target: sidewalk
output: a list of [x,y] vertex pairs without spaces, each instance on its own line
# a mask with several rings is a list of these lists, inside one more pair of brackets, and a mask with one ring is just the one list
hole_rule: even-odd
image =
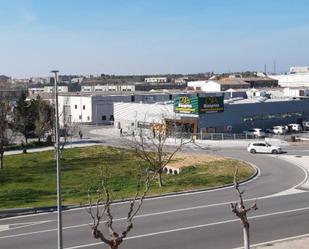
[[308,249],[309,241],[309,235],[307,234],[305,235],[299,236],[291,238],[289,238],[286,240],[279,240],[274,242],[259,246],[252,246],[253,249]]

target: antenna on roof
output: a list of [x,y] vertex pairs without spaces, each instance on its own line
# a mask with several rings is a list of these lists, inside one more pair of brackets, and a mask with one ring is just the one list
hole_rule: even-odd
[[264,64],[264,72],[266,76],[267,74],[267,66],[268,65]]
[[274,69],[273,70],[275,75],[276,73],[276,59],[275,61],[274,59],[273,64]]

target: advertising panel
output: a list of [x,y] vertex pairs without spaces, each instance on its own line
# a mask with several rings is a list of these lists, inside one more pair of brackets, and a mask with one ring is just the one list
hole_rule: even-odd
[[175,113],[194,114],[199,114],[199,101],[198,97],[194,96],[193,97],[185,96],[181,96],[174,99],[174,111]]
[[224,110],[224,100],[223,96],[207,96],[209,97],[205,97],[199,98],[200,106],[199,113],[206,113],[219,112],[223,112]]
[[223,112],[224,110],[224,100],[223,96],[210,96],[206,97],[188,96],[181,96],[174,99],[174,112],[176,113],[193,114],[197,114],[195,115],[201,114],[219,112]]

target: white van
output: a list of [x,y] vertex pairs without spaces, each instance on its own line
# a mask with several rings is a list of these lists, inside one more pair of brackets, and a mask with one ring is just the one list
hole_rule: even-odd
[[302,131],[302,126],[299,124],[289,124],[288,126],[291,130],[295,132],[299,132]]
[[305,130],[309,130],[309,121],[304,121],[302,123],[304,131]]
[[274,126],[273,129],[272,128],[274,134],[278,135],[282,135],[286,133],[287,131],[287,129],[283,126]]

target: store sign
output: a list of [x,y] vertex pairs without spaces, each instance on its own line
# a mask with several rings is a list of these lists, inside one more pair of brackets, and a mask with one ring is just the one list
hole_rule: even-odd
[[174,99],[174,112],[176,113],[193,114],[197,114],[195,115],[214,112],[223,112],[224,110],[224,103],[223,96],[217,96],[201,97],[191,96],[193,97],[185,96],[181,96]]
[[200,106],[199,113],[203,113],[218,112],[223,112],[224,110],[224,100],[223,96],[208,96],[210,97],[205,97],[199,98]]
[[174,99],[174,112],[177,113],[195,114],[199,114],[199,101],[198,97],[181,96]]

